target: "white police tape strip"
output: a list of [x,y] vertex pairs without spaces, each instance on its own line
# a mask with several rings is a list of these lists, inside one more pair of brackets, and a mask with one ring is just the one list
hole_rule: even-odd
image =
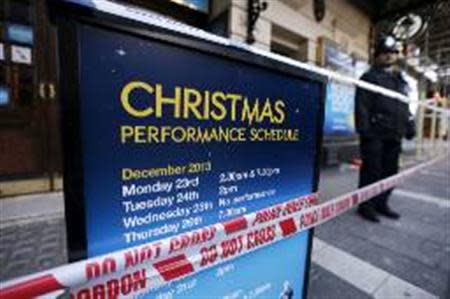
[[104,0],[66,0],[66,1],[93,8],[99,11],[151,25],[163,28],[179,33],[225,46],[236,48],[278,61],[285,63],[289,65],[313,72],[346,84],[354,85],[407,103],[416,103],[427,108],[450,116],[450,110],[437,107],[423,101],[414,101],[401,93],[345,75],[315,65],[302,62],[265,50],[250,46],[247,44],[212,34],[201,29],[187,25],[169,18],[150,11],[135,7]]
[[90,298],[106,296],[110,298],[120,298],[148,292],[168,283],[185,277],[279,241],[332,219],[376,195],[397,185],[409,176],[437,161],[439,157],[431,161],[420,164],[391,177],[341,196],[321,204],[317,204],[317,194],[308,195],[227,221],[168,238],[56,268],[33,275],[2,283],[0,287],[0,297],[4,299],[34,297],[65,288],[70,288],[72,298]]

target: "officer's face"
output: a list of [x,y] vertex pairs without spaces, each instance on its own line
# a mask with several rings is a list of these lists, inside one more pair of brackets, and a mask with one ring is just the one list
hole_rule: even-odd
[[377,58],[378,63],[382,65],[391,65],[395,64],[398,60],[398,53],[394,52],[387,52],[383,53],[380,53]]

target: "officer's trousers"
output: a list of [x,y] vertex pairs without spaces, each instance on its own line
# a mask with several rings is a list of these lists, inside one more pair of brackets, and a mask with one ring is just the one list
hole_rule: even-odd
[[[395,174],[398,172],[399,164],[399,158],[401,150],[401,140],[395,139],[383,139],[368,137],[360,137],[360,151],[362,162],[359,179],[359,188],[373,183],[377,181]],[[377,196],[361,205],[361,208],[368,207],[374,207],[382,208],[386,207],[389,196],[393,189],[390,189]]]

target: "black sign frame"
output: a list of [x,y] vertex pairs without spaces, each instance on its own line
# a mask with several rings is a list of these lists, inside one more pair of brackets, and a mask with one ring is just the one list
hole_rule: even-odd
[[[79,90],[79,68],[76,24],[81,23],[95,26],[112,31],[134,35],[138,37],[187,48],[193,50],[250,65],[260,67],[290,75],[305,80],[311,80],[321,84],[320,99],[320,112],[317,118],[316,149],[314,163],[313,191],[318,192],[321,161],[321,149],[323,138],[323,128],[327,78],[321,75],[264,56],[256,55],[246,50],[235,47],[228,47],[193,36],[186,35],[163,28],[116,16],[78,5],[55,0],[48,0],[50,15],[54,24],[58,27],[59,67],[59,81],[62,102],[61,107],[61,117],[64,163],[64,182],[65,216],[67,232],[67,241],[69,262],[75,262],[87,258],[87,248],[84,195],[83,160]],[[312,244],[314,233],[314,227],[309,233],[307,247],[303,298],[307,298],[311,263]]]

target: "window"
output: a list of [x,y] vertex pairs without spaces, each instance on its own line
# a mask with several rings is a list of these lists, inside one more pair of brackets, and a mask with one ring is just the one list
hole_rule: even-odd
[[271,51],[275,53],[295,59],[304,62],[308,61],[308,40],[305,38],[287,30],[278,26],[273,25],[272,30]]
[[34,0],[0,0],[0,45],[3,45],[3,60],[0,60],[0,99],[2,107],[8,106],[16,108],[23,106],[28,106],[33,102],[34,92],[34,70],[33,51],[34,34],[33,30]]

